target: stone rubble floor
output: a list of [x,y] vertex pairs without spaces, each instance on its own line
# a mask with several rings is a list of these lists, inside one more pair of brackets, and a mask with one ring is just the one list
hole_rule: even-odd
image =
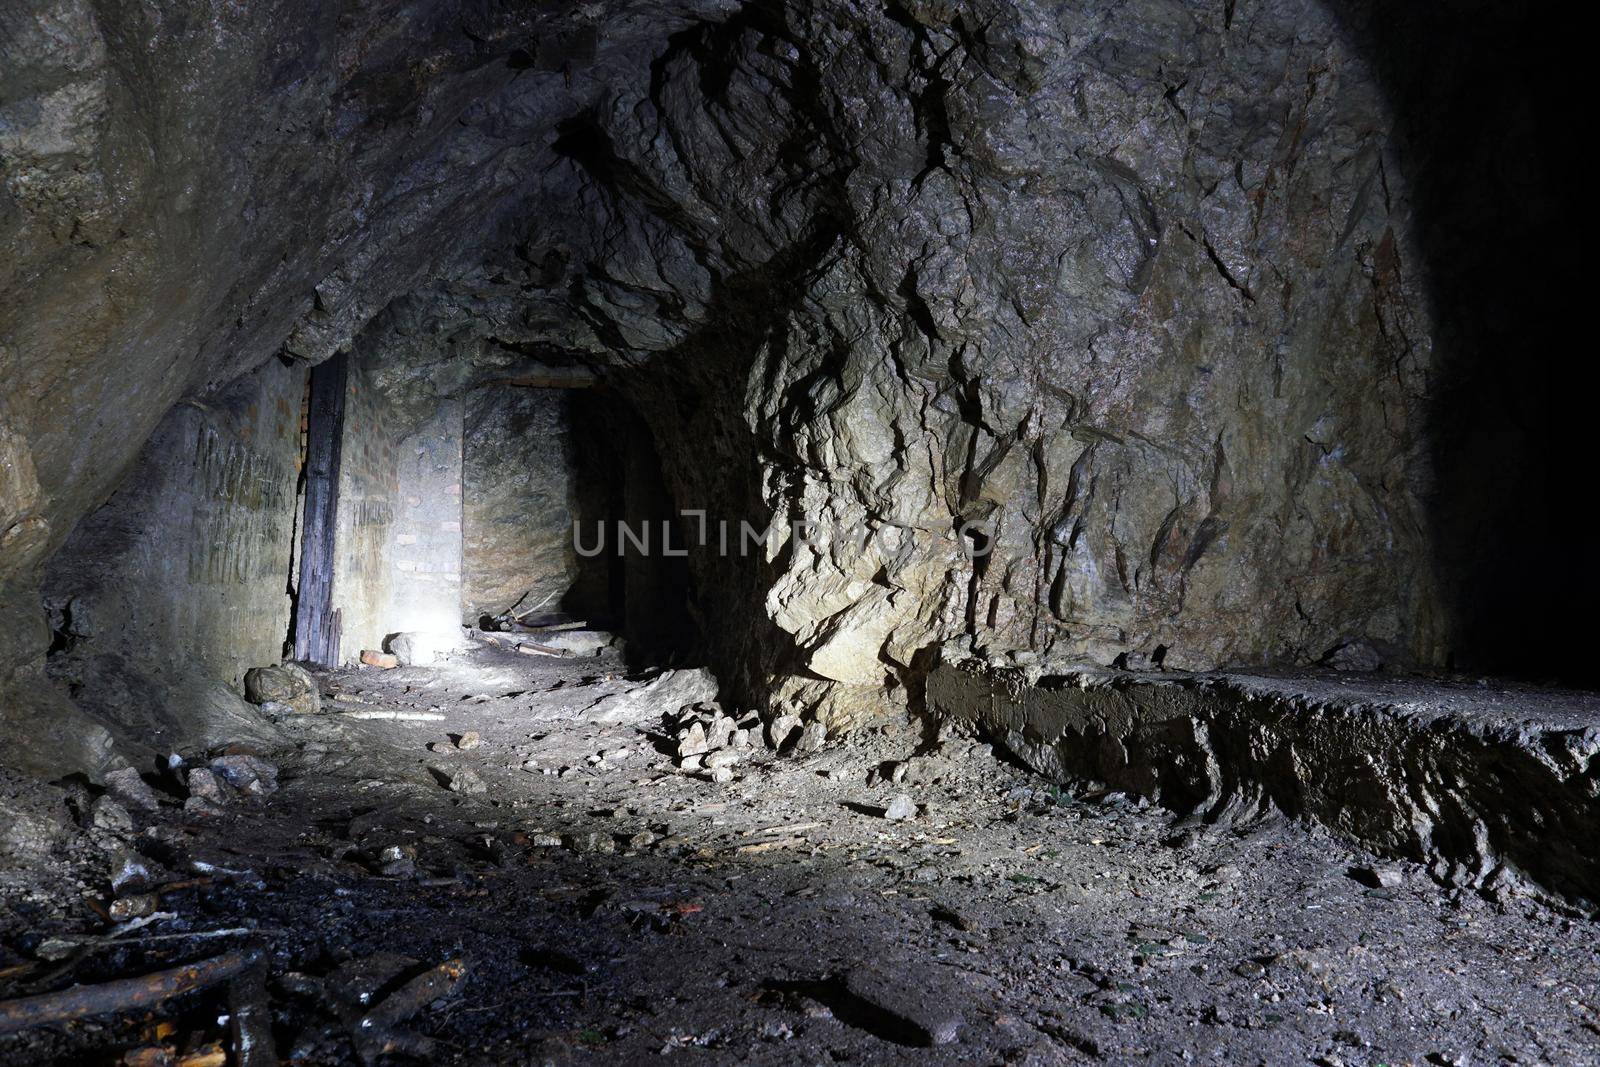
[[[970,739],[929,740],[915,723],[891,722],[805,755],[779,757],[758,746],[724,786],[673,767],[662,717],[609,725],[584,719],[582,708],[630,683],[616,659],[557,660],[480,647],[436,666],[324,675],[325,714],[285,720],[278,791],[231,802],[220,816],[185,815],[181,788],[131,830],[76,831],[45,866],[0,864],[0,999],[143,973],[250,944],[265,948],[279,1057],[304,1064],[361,1062],[347,1028],[315,992],[316,983],[365,960],[392,986],[447,959],[464,959],[467,979],[454,995],[424,1006],[405,1024],[431,1062],[471,1064],[1183,1063],[1451,1064],[1600,1062],[1600,926],[1527,899],[1490,900],[1435,885],[1419,867],[1381,862],[1321,832],[1273,815],[1227,829],[1183,824],[1119,795],[1069,797]],[[128,1051],[227,1044],[226,996],[214,989],[184,996],[156,1009],[0,1037],[0,1063],[115,1063]],[[160,918],[116,929],[96,913],[110,899],[109,858],[128,844],[161,860]],[[889,822],[880,812],[901,792],[921,806],[916,818]],[[911,757],[905,781],[868,783],[869,771]],[[469,766],[487,789],[459,794],[441,783]],[[352,718],[373,710],[443,715],[427,722]],[[1351,872],[1398,874],[1398,885],[1371,887]],[[449,739],[476,730],[480,746],[455,752]],[[9,781],[9,802],[24,804],[28,787]]]

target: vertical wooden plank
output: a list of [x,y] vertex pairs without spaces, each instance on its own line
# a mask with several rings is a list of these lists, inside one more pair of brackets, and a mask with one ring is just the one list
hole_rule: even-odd
[[340,353],[312,369],[307,452],[307,470],[300,581],[296,602],[295,657],[302,661],[330,667],[338,666],[339,652],[338,622],[331,614],[336,545],[339,481],[348,368],[346,354]]

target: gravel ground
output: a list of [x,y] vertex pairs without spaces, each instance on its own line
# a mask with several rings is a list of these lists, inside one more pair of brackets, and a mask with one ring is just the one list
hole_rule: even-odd
[[[1187,824],[1120,794],[1066,795],[995,756],[979,738],[930,738],[914,723],[892,723],[798,756],[752,747],[722,785],[674,766],[668,707],[627,722],[597,723],[585,708],[633,685],[613,658],[557,660],[480,647],[434,667],[334,672],[323,677],[325,714],[284,720],[293,748],[259,753],[280,768],[277,791],[232,798],[218,815],[184,810],[176,777],[155,779],[161,805],[123,825],[83,785],[7,783],[12,855],[0,863],[0,997],[140,974],[247,945],[264,950],[278,1055],[295,1063],[404,1062],[408,1056],[440,1063],[1185,1063],[1600,1063],[1600,927],[1523,899],[1496,902],[1436,886],[1421,868],[1377,861],[1318,831],[1275,816],[1228,829]],[[154,1009],[0,1037],[0,1062],[96,1063],[168,1049],[175,1062],[227,1040],[224,993],[207,989]],[[409,979],[459,958],[466,977],[405,1013],[375,1045],[348,1006],[397,1003]],[[150,871],[119,896],[157,893],[156,917],[108,923],[114,868],[136,854]],[[897,795],[909,798],[917,814],[901,821],[883,817]],[[375,713],[427,716],[413,721],[356,717]]]

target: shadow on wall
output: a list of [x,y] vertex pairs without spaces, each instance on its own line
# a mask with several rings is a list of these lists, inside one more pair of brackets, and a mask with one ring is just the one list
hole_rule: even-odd
[[1575,67],[1563,60],[1550,11],[1534,5],[1475,3],[1417,4],[1403,0],[1328,0],[1376,70],[1395,117],[1400,156],[1415,203],[1415,236],[1425,254],[1435,341],[1429,435],[1435,483],[1429,502],[1436,570],[1456,631],[1452,665],[1460,669],[1593,686],[1580,658],[1553,655],[1600,594],[1589,559],[1594,537],[1573,492],[1588,481],[1587,387],[1569,378],[1560,355],[1572,345],[1573,307],[1562,300],[1560,249],[1569,242],[1573,203],[1558,184],[1576,125],[1562,75]]
[[[597,547],[600,528],[605,530],[604,550],[591,556],[577,555],[578,576],[562,603],[572,613],[604,614],[626,637],[630,664],[679,663],[701,651],[691,609],[694,594],[687,559],[664,553],[663,531],[670,530],[673,547],[686,545],[677,505],[664,478],[656,441],[645,421],[627,401],[611,391],[597,391],[575,398],[572,409],[575,477],[574,514],[585,551]],[[619,524],[641,539],[618,538]]]
[[[495,386],[477,391],[468,404],[463,475],[465,546],[463,614],[468,624],[510,613],[523,618],[559,615],[580,619],[595,628],[621,632],[636,664],[684,661],[696,651],[695,629],[688,607],[692,593],[686,560],[662,553],[662,523],[678,524],[677,507],[664,481],[655,442],[646,424],[626,401],[606,389]],[[619,538],[620,523],[642,540]],[[674,528],[672,544],[683,544],[683,530]]]

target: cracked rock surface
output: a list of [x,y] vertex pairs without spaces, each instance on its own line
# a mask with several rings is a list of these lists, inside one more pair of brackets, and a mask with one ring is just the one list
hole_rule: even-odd
[[[277,354],[311,363],[398,323],[442,380],[474,368],[602,371],[651,426],[676,503],[736,523],[815,521],[815,536],[730,561],[701,550],[692,560],[706,656],[741,696],[848,727],[904,700],[939,642],[962,634],[984,648],[1089,659],[1160,656],[1171,667],[1315,659],[1342,640],[1368,638],[1422,663],[1443,658],[1453,634],[1428,565],[1424,431],[1432,337],[1407,177],[1376,76],[1336,12],[1314,0],[1197,7],[1171,0],[1107,3],[670,3],[493,8],[429,4],[308,13],[292,2],[222,12],[178,7],[167,18],[68,0],[36,0],[7,10],[0,220],[0,373],[8,384],[0,419],[0,568],[8,614],[0,670],[29,678],[48,639],[30,604],[38,565],[98,503],[175,400],[205,396]],[[875,535],[863,552],[835,524]]]
[[935,720],[971,723],[1032,768],[1057,781],[1094,780],[1144,796],[1199,822],[1224,823],[1274,810],[1323,825],[1376,851],[1425,863],[1439,880],[1495,893],[1551,892],[1591,912],[1600,896],[1600,869],[1585,843],[1600,832],[1596,805],[1600,701],[1594,694],[1454,680],[1321,675],[1071,673],[1052,675],[969,662],[938,667],[929,679],[928,703]]

